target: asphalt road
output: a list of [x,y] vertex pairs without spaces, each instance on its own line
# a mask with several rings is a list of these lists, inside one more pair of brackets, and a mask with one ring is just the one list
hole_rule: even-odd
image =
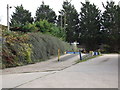
[[87,61],[85,62],[79,63],[70,67],[60,71],[42,72],[25,73],[17,74],[13,74],[3,75],[3,88],[118,88],[118,55],[116,54],[111,54],[109,55],[108,54],[101,56]]

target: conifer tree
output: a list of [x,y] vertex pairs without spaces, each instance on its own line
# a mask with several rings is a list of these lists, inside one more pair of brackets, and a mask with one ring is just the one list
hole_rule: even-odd
[[35,21],[46,20],[51,23],[56,23],[56,17],[57,17],[55,12],[48,6],[50,5],[45,5],[43,1],[42,4],[40,7],[39,6],[36,12],[36,14]]
[[24,9],[24,7],[22,5],[20,6],[15,7],[15,11],[12,16],[10,25],[12,26],[10,27],[19,27],[23,26],[27,23],[32,23],[33,22],[33,18],[31,16],[31,12],[30,14],[29,10]]
[[91,2],[84,2],[86,3],[82,3],[81,2],[82,6],[80,14],[80,28],[79,32],[80,38],[79,36],[80,43],[84,44],[85,45],[87,50],[89,51],[90,50],[94,50],[98,49],[99,45],[98,47],[99,43],[99,40],[100,26],[101,28],[100,21],[101,23],[100,18],[100,13],[101,11],[95,6],[97,5],[91,4],[89,3]]
[[78,16],[79,16],[77,11],[74,6],[75,5],[71,5],[71,3],[66,0],[65,2],[64,0],[62,7],[64,8],[58,12],[60,13],[60,14],[58,18],[58,25],[62,27],[60,28],[64,28],[63,29],[66,34],[66,41],[71,42],[69,43],[76,41],[78,36],[79,22]]

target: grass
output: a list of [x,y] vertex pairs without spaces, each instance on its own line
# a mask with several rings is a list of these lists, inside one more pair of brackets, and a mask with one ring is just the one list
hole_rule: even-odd
[[99,56],[103,56],[101,55],[96,55],[98,56],[93,56],[86,58],[82,60],[78,60],[77,59],[76,64],[82,62],[84,62],[91,59],[95,58]]

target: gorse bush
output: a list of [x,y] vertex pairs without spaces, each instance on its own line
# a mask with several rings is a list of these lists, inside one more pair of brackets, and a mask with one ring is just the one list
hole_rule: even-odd
[[2,54],[3,54],[2,56],[3,68],[9,67],[18,66],[29,64],[37,62],[48,59],[51,57],[49,56],[53,56],[57,55],[58,49],[62,50],[61,51],[61,55],[62,54],[67,50],[72,50],[71,46],[67,43],[64,42],[57,38],[50,35],[46,35],[39,32],[35,33],[26,33],[26,34],[15,32],[11,31],[13,32],[5,33],[7,32],[3,32],[3,37],[5,38],[5,42],[3,43]]

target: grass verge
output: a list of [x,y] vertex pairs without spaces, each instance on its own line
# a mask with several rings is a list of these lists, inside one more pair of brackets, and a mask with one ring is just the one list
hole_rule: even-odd
[[77,59],[76,64],[81,62],[85,62],[85,61],[98,57],[103,55],[98,55],[96,56],[91,56],[82,60],[78,60]]

